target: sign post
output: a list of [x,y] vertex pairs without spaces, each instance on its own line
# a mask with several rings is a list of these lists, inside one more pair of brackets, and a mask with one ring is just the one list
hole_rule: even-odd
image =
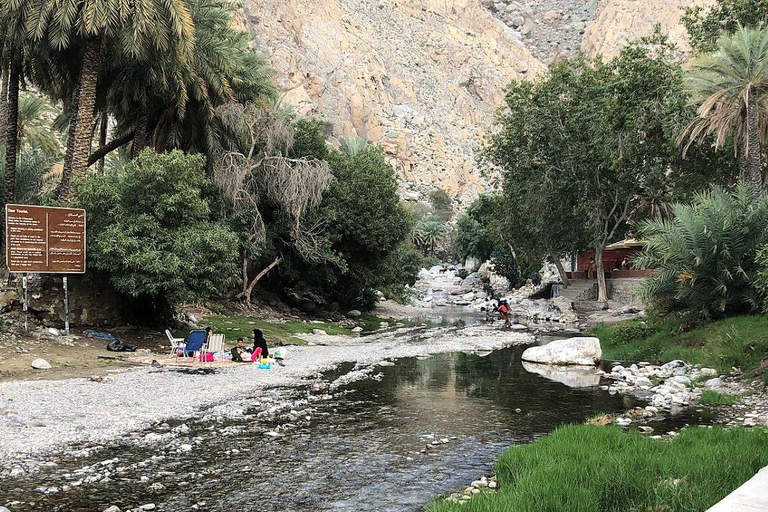
[[86,269],[86,212],[82,209],[46,207],[26,205],[6,204],[5,209],[6,262],[10,272],[23,274],[25,325],[28,307],[27,294],[27,273],[50,273],[63,274],[65,309],[65,332],[69,335],[69,304],[67,274],[84,274]]
[[68,285],[67,278],[66,274],[63,278],[64,297],[65,297],[64,301],[65,311],[65,333],[68,337],[70,333],[69,320],[70,311],[69,313],[69,308]]
[[28,286],[27,276],[25,272],[22,277],[23,291],[23,303],[24,321],[24,325],[25,331],[28,331],[28,292],[27,294]]

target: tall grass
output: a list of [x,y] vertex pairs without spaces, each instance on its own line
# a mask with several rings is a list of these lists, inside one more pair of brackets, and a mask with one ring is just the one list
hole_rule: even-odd
[[654,440],[634,432],[625,433],[615,427],[572,426],[563,427],[530,445],[510,448],[503,454],[496,467],[500,487],[498,493],[477,495],[464,506],[443,501],[430,504],[426,510],[433,512],[461,511],[476,512],[620,512],[654,510],[667,510],[677,512],[701,512],[718,502],[768,463],[768,430],[762,429],[686,428],[670,441]]
[[737,367],[748,373],[757,370],[763,361],[768,358],[768,314],[738,316],[706,324],[684,333],[678,333],[680,322],[673,318],[648,321],[644,331],[634,328],[641,325],[643,321],[639,320],[598,326],[590,330],[591,334],[600,338],[604,358],[631,361],[657,361],[665,362],[675,359],[680,359],[687,362],[717,369],[721,373],[729,373],[732,367]]

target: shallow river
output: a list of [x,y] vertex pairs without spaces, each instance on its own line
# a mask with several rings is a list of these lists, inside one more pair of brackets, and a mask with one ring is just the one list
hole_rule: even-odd
[[[183,437],[195,446],[191,451],[166,450],[163,444],[140,448],[130,443],[108,447],[86,456],[52,459],[58,464],[29,479],[0,479],[0,504],[10,504],[11,511],[100,511],[112,503],[124,509],[154,502],[161,511],[213,510],[220,511],[417,511],[438,495],[454,492],[491,470],[495,459],[508,445],[528,443],[565,423],[581,422],[599,412],[619,412],[638,404],[630,397],[609,394],[598,387],[573,388],[527,371],[520,362],[521,346],[483,355],[452,353],[421,359],[400,359],[394,366],[378,368],[380,380],[366,379],[343,388],[332,399],[313,404],[312,418],[285,429],[285,437],[274,438],[263,435],[277,424],[253,419],[218,422],[208,419],[186,419]],[[106,461],[102,467],[111,470],[108,482],[91,482],[64,489],[85,476],[73,470]],[[660,431],[706,420],[693,411],[654,427]],[[179,420],[157,430],[165,432],[182,424]],[[352,369],[351,365],[325,377],[330,379]],[[283,391],[306,395],[308,389]],[[432,441],[448,439],[445,444],[431,445]]]

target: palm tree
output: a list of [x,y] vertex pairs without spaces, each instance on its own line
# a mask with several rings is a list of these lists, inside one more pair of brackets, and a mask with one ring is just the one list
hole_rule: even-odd
[[4,200],[6,204],[13,201],[15,190],[16,167],[18,158],[18,115],[19,85],[22,80],[25,50],[25,31],[26,13],[24,9],[14,7],[14,2],[10,2],[0,10],[0,54],[0,61],[3,65],[3,95],[2,99],[4,119],[2,123],[3,133],[0,142],[5,144],[5,173]]
[[686,151],[694,141],[714,135],[717,148],[723,146],[729,138],[733,138],[738,158],[741,177],[751,185],[755,197],[759,196],[763,182],[761,159],[762,147],[768,133],[768,28],[753,29],[740,26],[736,33],[724,35],[718,42],[716,51],[694,59],[686,79],[686,84],[691,96],[691,100],[698,108],[698,115],[686,128],[677,141],[682,144],[687,137]]
[[145,63],[131,58],[115,59],[108,102],[117,121],[117,133],[126,134],[133,133],[132,157],[148,145],[159,151],[175,148],[204,153],[210,157],[218,147],[215,126],[216,108],[227,103],[255,101],[272,97],[275,91],[272,75],[263,58],[248,48],[248,35],[232,27],[231,6],[226,0],[187,0],[195,28],[193,60],[188,66],[159,52]]
[[129,2],[113,0],[13,0],[8,3],[14,5],[28,3],[28,34],[36,42],[44,41],[53,48],[64,49],[79,41],[83,44],[76,89],[72,103],[72,125],[65,155],[62,180],[55,194],[64,201],[70,196],[70,183],[73,175],[86,170],[91,149],[93,120],[95,111],[97,85],[104,55],[108,52],[110,45],[115,45],[138,60],[147,60],[153,52],[163,53],[169,58],[187,62],[191,61],[194,26],[186,0],[136,0]]
[[17,129],[19,149],[21,151],[34,148],[39,150],[46,154],[53,155],[60,153],[61,149],[59,141],[54,132],[54,128],[51,122],[45,119],[53,116],[53,110],[46,100],[38,96],[30,94],[22,94],[19,100]]
[[414,228],[411,239],[413,243],[423,251],[425,255],[429,255],[434,256],[437,245],[443,241],[446,235],[446,229],[443,223],[434,217],[430,217],[419,222]]

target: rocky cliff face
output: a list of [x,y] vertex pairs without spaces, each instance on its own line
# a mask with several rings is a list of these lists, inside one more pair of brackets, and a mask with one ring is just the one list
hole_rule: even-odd
[[681,51],[687,54],[690,50],[687,40],[687,32],[680,22],[685,7],[696,5],[707,7],[713,5],[715,0],[601,0],[598,9],[595,21],[586,29],[581,46],[583,52],[591,56],[600,54],[607,58],[614,57],[628,41],[649,35],[653,32],[655,25],[659,24],[663,33],[669,34],[671,41],[677,44]]
[[503,97],[503,89],[510,81],[534,76],[555,60],[582,52],[613,56],[626,41],[651,33],[656,22],[684,46],[685,32],[678,22],[684,5],[707,4],[715,0],[272,0],[268,2],[244,0],[238,22],[252,34],[255,47],[268,56],[287,100],[300,114],[313,115],[326,120],[334,138],[361,135],[381,145],[400,176],[406,197],[414,199],[430,188],[441,187],[459,199],[470,199],[487,189],[488,181],[478,172],[474,154]]
[[302,114],[312,114],[326,120],[336,136],[361,136],[381,144],[404,182],[442,188],[457,197],[470,198],[488,186],[476,170],[474,152],[503,97],[503,89],[511,80],[537,74],[544,67],[514,36],[509,28],[495,18],[476,0],[273,0],[267,3],[248,0],[244,4],[242,21],[251,32],[257,48],[267,53],[289,102]]

